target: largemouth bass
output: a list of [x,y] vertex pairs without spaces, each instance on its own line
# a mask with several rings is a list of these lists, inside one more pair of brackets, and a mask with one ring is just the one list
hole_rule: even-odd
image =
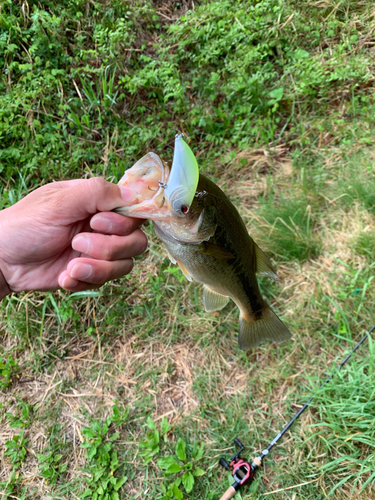
[[181,136],[176,136],[175,151],[171,172],[165,163],[154,153],[148,153],[125,173],[119,184],[135,190],[139,201],[134,206],[118,208],[116,212],[133,217],[152,219],[157,234],[166,246],[170,260],[179,266],[188,280],[194,280],[203,284],[203,301],[206,312],[218,311],[223,308],[231,297],[240,310],[240,319],[238,341],[240,349],[247,350],[256,346],[266,339],[279,343],[287,340],[292,336],[288,329],[271,309],[260,293],[256,273],[277,280],[277,275],[269,259],[250,236],[237,210],[223,191],[210,180],[198,172],[198,165],[192,152]]

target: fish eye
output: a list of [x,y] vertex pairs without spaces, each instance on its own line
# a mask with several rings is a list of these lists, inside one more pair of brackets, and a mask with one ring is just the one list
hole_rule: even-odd
[[180,209],[183,214],[185,214],[189,212],[189,207],[185,205],[182,205]]

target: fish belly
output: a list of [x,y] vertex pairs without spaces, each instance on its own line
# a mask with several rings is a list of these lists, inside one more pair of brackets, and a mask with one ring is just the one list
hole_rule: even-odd
[[[185,275],[206,286],[211,290],[221,295],[230,297],[239,307],[246,317],[252,317],[259,311],[267,305],[260,294],[256,279],[255,272],[251,278],[248,274],[244,276],[237,272],[235,268],[240,267],[236,263],[226,259],[220,260],[210,255],[200,252],[200,245],[180,244],[177,240],[176,242],[168,240],[164,242],[167,248],[170,257],[178,263]],[[248,297],[246,292],[240,279],[247,281],[247,287],[252,289],[252,297]]]
[[[239,347],[244,350],[248,350],[257,346],[265,340],[269,340],[279,343],[290,339],[291,333],[278,317],[270,308],[261,295],[254,270],[247,268],[237,259],[218,259],[201,251],[201,245],[186,244],[170,238],[160,231],[156,231],[163,241],[168,251],[169,256],[179,264],[185,276],[205,285],[204,297],[206,311],[218,310],[226,305],[226,301],[212,294],[217,294],[223,297],[230,297],[240,309],[240,320],[238,338]],[[206,305],[208,300],[210,301],[208,308]]]

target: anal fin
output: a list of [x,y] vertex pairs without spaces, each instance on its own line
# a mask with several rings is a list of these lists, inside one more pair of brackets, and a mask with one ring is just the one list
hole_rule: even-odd
[[260,319],[249,321],[244,318],[241,313],[238,338],[238,342],[240,349],[247,350],[255,347],[265,340],[269,340],[274,342],[279,343],[289,340],[292,335],[288,329],[278,317],[271,309],[267,308],[264,312],[264,314]]
[[229,300],[230,297],[219,294],[215,292],[205,285],[204,284],[203,295],[203,299],[204,305],[206,312],[211,312],[220,310],[225,307]]
[[256,272],[263,276],[270,278],[276,281],[277,279],[277,275],[275,270],[272,265],[271,261],[254,241],[255,248],[257,268],[256,267]]

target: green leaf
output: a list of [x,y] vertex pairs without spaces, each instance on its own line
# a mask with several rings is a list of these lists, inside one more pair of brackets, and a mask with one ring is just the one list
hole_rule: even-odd
[[178,500],[182,500],[183,498],[183,494],[181,490],[180,490],[176,484],[174,484],[173,487],[173,493],[176,499]]
[[275,89],[268,94],[271,98],[276,100],[277,101],[281,100],[284,94],[284,87],[280,87],[280,88]]
[[147,424],[149,428],[149,429],[153,430],[157,430],[155,429],[157,428],[155,423],[149,416],[147,419]]
[[168,469],[171,465],[176,463],[175,457],[171,456],[168,456],[161,458],[157,463],[160,468],[165,470]]
[[190,472],[186,472],[182,477],[182,482],[184,486],[187,493],[188,493],[191,491],[192,491],[194,483],[194,476]]
[[205,474],[205,471],[202,469],[198,467],[196,467],[192,472],[195,477],[199,477]]
[[298,49],[296,50],[295,50],[292,57],[295,59],[299,60],[304,59],[310,57],[310,53],[302,49]]
[[204,450],[204,443],[201,443],[201,445],[198,449],[193,452],[193,455],[194,459],[199,460],[201,458],[202,458]]
[[165,417],[163,417],[160,424],[161,434],[163,435],[167,433],[168,433],[171,428],[171,426],[168,422],[167,418]]
[[183,467],[176,463],[173,464],[172,464],[167,468],[166,472],[170,474],[172,473],[176,473],[181,471],[182,469],[183,471]]
[[180,438],[179,437],[176,447],[176,454],[179,459],[183,461],[187,460],[186,459],[186,445],[184,441]]
[[123,477],[118,479],[115,486],[114,485],[114,490],[117,491],[120,489],[127,480],[129,478],[126,476]]
[[92,438],[96,437],[96,432],[91,428],[84,427],[82,430],[82,434],[87,438]]

